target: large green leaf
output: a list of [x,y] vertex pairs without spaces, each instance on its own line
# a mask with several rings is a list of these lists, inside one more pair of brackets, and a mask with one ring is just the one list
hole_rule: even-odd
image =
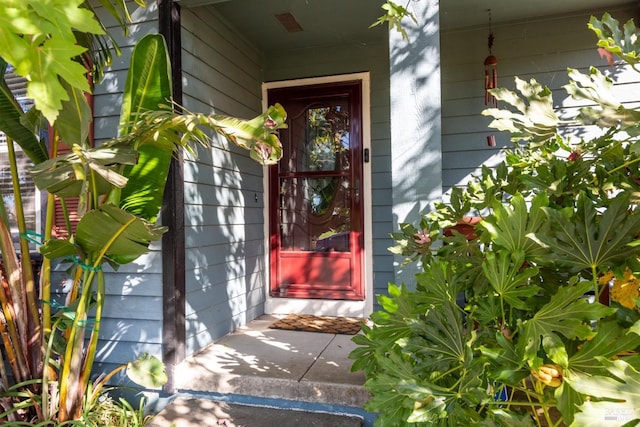
[[640,61],[640,39],[637,35],[637,31],[633,19],[626,22],[621,29],[619,21],[613,18],[609,13],[605,13],[600,21],[592,16],[589,22],[588,27],[595,32],[599,39],[597,45],[618,56],[631,65],[637,65]]
[[389,345],[403,338],[408,337],[411,333],[410,327],[408,323],[418,316],[421,311],[413,294],[404,285],[399,287],[389,283],[388,290],[389,296],[382,294],[378,295],[378,301],[384,310],[372,313],[371,317],[375,324],[376,337],[379,343],[383,346]]
[[595,67],[591,67],[588,76],[572,68],[568,71],[570,82],[564,87],[569,94],[578,101],[597,105],[580,108],[579,121],[586,125],[597,125],[602,128],[621,128],[637,136],[640,119],[640,111],[632,108],[627,108],[617,100],[613,91],[614,87],[613,82],[599,70]]
[[93,118],[92,111],[88,104],[85,94],[80,90],[63,83],[63,86],[67,89],[69,96],[69,100],[62,102],[62,107],[56,125],[56,129],[60,137],[65,144],[70,147],[77,145],[87,148],[89,147],[88,141],[90,128]]
[[[416,384],[411,367],[396,351],[384,355],[380,355],[378,359],[380,370],[377,374],[367,379],[366,386],[372,392],[372,397],[365,405],[365,409],[371,412],[380,412],[378,423],[383,426],[404,425],[408,417],[412,414],[416,400],[416,396],[410,397],[397,391],[397,387],[403,387],[407,383]],[[443,413],[446,408],[442,399],[434,399],[435,401],[431,406],[432,412]],[[424,399],[428,401],[426,393]]]
[[[183,148],[192,153],[194,142],[208,147],[212,137],[203,130],[207,128],[218,132],[243,148],[249,149],[252,158],[262,164],[272,164],[282,157],[282,146],[276,134],[278,129],[283,127],[286,116],[283,107],[277,104],[268,108],[266,112],[251,120],[243,120],[226,116],[187,112],[177,113],[167,108],[144,112],[137,116],[131,132],[118,138],[116,143],[133,145],[141,148],[148,144],[154,147],[156,156],[160,150],[166,150],[167,156],[174,150]],[[141,159],[138,176],[131,176],[133,182],[142,183],[136,187],[127,187],[119,204],[124,209],[151,220],[156,216],[162,201],[161,194],[167,173],[164,166],[158,167],[154,158],[147,161]],[[110,196],[110,201],[115,203],[118,198]]]
[[51,259],[67,257],[73,258],[79,255],[78,247],[68,240],[60,239],[51,239],[43,244],[39,249],[41,254],[45,257]]
[[85,0],[5,0],[0,3],[0,57],[15,66],[16,72],[28,79],[27,92],[28,97],[34,100],[36,108],[41,111],[48,121],[53,124],[56,120],[63,101],[68,100],[70,96],[60,81],[65,81],[71,86],[86,92],[91,91],[86,76],[86,68],[76,60],[87,49],[78,45],[73,31],[101,34],[104,32],[92,12],[81,6]]
[[282,157],[282,147],[279,140],[274,132],[279,128],[285,127],[286,113],[283,107],[279,103],[269,107],[266,112],[258,116],[251,120],[244,120],[233,117],[216,115],[209,116],[205,125],[215,129],[237,145],[245,149],[249,150],[251,158],[263,165],[275,164]]
[[21,147],[24,153],[36,164],[48,159],[48,155],[46,147],[42,141],[38,140],[34,133],[22,124],[21,119],[24,114],[22,109],[14,97],[5,81],[6,62],[0,56],[0,132],[4,133]]
[[445,372],[455,367],[468,369],[473,357],[471,346],[474,337],[465,327],[460,308],[454,303],[446,302],[429,310],[423,320],[414,319],[414,321],[409,323],[414,336],[408,340],[406,347],[407,352],[420,361],[418,370],[429,372]]
[[[527,300],[538,293],[540,289],[537,285],[530,284],[529,279],[538,274],[538,267],[532,267],[522,268],[524,261],[524,255],[522,250],[511,253],[503,250],[497,253],[493,252],[486,253],[486,259],[482,266],[484,274],[499,297],[512,307],[520,309],[527,309]],[[508,321],[504,317],[502,321]]]
[[530,375],[529,368],[523,368],[524,362],[522,355],[518,353],[518,350],[512,341],[506,338],[502,332],[496,332],[496,346],[491,346],[485,345],[480,347],[481,353],[493,362],[490,371],[492,379],[508,384],[513,385],[518,384],[521,380]]
[[[123,99],[120,126],[120,134],[130,133],[132,124],[141,113],[158,109],[160,105],[170,106],[172,93],[171,70],[165,41],[161,35],[149,34],[142,38],[136,45],[132,54]],[[142,144],[136,140],[136,148],[139,153],[139,160],[135,165],[127,167],[123,174],[129,178],[128,184],[120,193],[120,206],[129,211],[150,221],[154,222],[162,204],[165,185],[174,148],[156,140],[150,140]]]
[[493,215],[480,222],[480,226],[485,228],[489,232],[493,242],[512,253],[523,252],[526,259],[540,255],[546,252],[540,245],[529,237],[530,233],[539,233],[548,228],[545,222],[546,217],[541,208],[548,206],[549,202],[546,196],[542,193],[532,198],[530,212],[527,212],[527,204],[521,194],[514,195],[508,207],[496,200],[492,205]]
[[616,416],[618,421],[629,422],[640,418],[640,372],[635,368],[623,360],[610,361],[602,359],[602,363],[606,367],[608,375],[595,375],[578,374],[566,376],[564,380],[579,392],[588,396],[604,400],[596,401],[592,400],[584,402],[579,408],[581,412],[575,414],[575,426],[597,426],[606,425],[609,416]]
[[160,387],[166,383],[168,379],[164,364],[157,358],[146,353],[142,353],[135,361],[128,363],[126,372],[128,377],[137,384],[147,387],[154,388]]
[[32,168],[31,173],[37,187],[62,197],[77,197],[85,190],[88,183],[90,173],[94,172],[98,175],[91,190],[98,190],[99,194],[103,194],[106,190],[103,183],[106,182],[113,186],[123,187],[127,182],[127,178],[118,173],[121,165],[134,164],[137,159],[137,152],[127,147],[112,145],[103,145],[96,148],[84,149],[78,145],[73,145],[72,151],[41,163]]
[[161,103],[170,107],[172,92],[170,63],[164,37],[158,34],[147,34],[137,42],[131,56],[127,78],[123,95],[120,120],[120,133],[125,134],[131,131],[132,122],[143,112],[157,109]]
[[609,204],[604,212],[600,213],[589,198],[584,193],[580,193],[574,211],[543,208],[552,227],[553,234],[536,234],[531,236],[550,249],[557,265],[565,267],[573,271],[578,271],[584,269],[607,268],[632,257],[640,251],[640,247],[630,245],[640,231],[640,213],[636,210],[629,212],[630,194],[622,193]]
[[599,323],[594,338],[584,343],[580,349],[569,358],[569,368],[573,371],[579,371],[592,374],[598,373],[603,370],[603,366],[600,360],[601,357],[609,358],[628,350],[634,350],[640,346],[640,336],[620,326],[615,320]]
[[498,100],[515,108],[517,112],[504,109],[491,108],[484,110],[481,114],[495,117],[489,126],[496,129],[511,132],[513,141],[525,140],[533,144],[540,144],[555,139],[559,120],[553,106],[553,100],[551,91],[533,79],[528,82],[515,77],[515,85],[518,93],[505,88],[494,88],[491,92]]
[[416,279],[419,291],[414,296],[424,307],[434,306],[438,307],[447,302],[455,303],[460,292],[464,290],[465,283],[457,278],[451,264],[445,261],[435,260],[431,263],[424,266],[424,272],[416,275]]
[[76,234],[76,242],[86,254],[98,255],[102,253],[110,260],[122,265],[131,262],[141,255],[147,252],[149,244],[160,239],[166,228],[151,224],[115,206],[107,204],[85,214],[78,224]]
[[567,425],[571,425],[573,423],[575,414],[577,412],[577,408],[585,402],[585,396],[573,389],[568,382],[564,381],[554,392],[554,396],[557,401],[557,405],[558,409],[562,414],[563,419]]
[[592,289],[592,283],[585,281],[572,286],[568,285],[559,288],[556,294],[551,298],[549,302],[539,309],[532,318],[521,322],[521,335],[519,339],[519,352],[524,355],[525,360],[533,364],[542,346],[551,360],[565,368],[568,366],[568,353],[559,335],[569,339],[576,339],[585,340],[593,337],[597,334],[592,328],[591,323],[614,313],[615,309],[604,306],[597,302],[591,303],[583,296]]

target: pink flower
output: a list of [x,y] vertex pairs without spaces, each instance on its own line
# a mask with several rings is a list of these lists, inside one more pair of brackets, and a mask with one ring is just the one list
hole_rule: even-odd
[[427,229],[423,229],[422,231],[417,233],[414,235],[416,243],[422,245],[432,242],[428,234],[428,230]]

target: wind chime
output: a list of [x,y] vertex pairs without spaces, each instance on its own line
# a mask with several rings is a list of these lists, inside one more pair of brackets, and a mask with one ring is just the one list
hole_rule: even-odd
[[486,57],[484,61],[485,73],[485,105],[492,105],[493,107],[497,107],[497,100],[494,96],[490,94],[489,90],[497,87],[497,58],[492,54],[492,49],[494,41],[494,37],[491,26],[491,11],[489,8],[489,29],[488,44],[489,56]]

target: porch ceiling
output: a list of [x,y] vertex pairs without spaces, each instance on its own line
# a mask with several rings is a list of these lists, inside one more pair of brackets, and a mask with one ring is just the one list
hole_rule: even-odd
[[[379,40],[382,27],[368,28],[381,14],[382,0],[180,0],[179,3],[184,7],[212,5],[232,24],[242,31],[245,37],[264,51],[269,51],[333,45],[345,43],[368,43],[375,39]],[[490,7],[493,24],[537,19],[547,16],[569,14],[576,12],[590,11],[599,12],[605,9],[624,4],[635,3],[628,0],[485,0],[440,0],[440,23],[442,31],[453,31],[458,29],[488,25],[488,11]],[[290,11],[303,28],[302,32],[287,33],[273,15]]]

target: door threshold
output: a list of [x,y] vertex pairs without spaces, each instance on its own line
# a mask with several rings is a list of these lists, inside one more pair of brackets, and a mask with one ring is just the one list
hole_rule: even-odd
[[366,301],[331,300],[321,299],[287,298],[276,298],[267,296],[265,303],[265,314],[291,314],[291,313],[327,316],[364,317],[369,317],[371,311],[367,309]]

